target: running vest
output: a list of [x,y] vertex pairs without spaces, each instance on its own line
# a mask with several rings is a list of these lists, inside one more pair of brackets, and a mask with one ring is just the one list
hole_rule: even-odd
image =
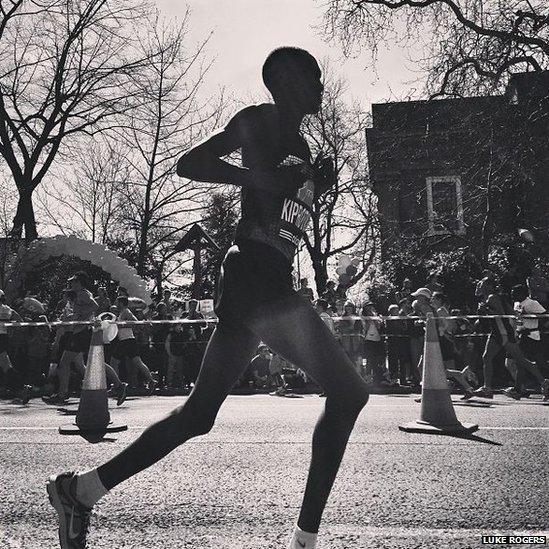
[[[283,197],[267,192],[251,188],[241,189],[241,217],[235,233],[235,241],[238,245],[239,240],[251,240],[266,244],[281,252],[291,265],[298,245],[305,233],[311,218],[314,195],[314,182],[308,178],[292,197]],[[273,137],[278,130],[278,113],[275,105],[264,104],[246,108],[239,112],[228,125],[226,130],[238,132],[247,145],[242,151],[242,164],[249,168],[268,169],[283,166],[292,166],[297,170],[310,168],[309,152],[304,141],[292,144],[303,149],[300,153],[308,159],[299,158],[295,152],[287,150],[291,145],[278,143]],[[272,130],[272,135],[266,135],[265,127]]]

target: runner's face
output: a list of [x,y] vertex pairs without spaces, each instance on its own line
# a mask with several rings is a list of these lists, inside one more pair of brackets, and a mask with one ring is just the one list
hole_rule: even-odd
[[320,71],[317,73],[313,71],[307,71],[302,74],[301,93],[300,99],[302,103],[304,112],[307,114],[316,114],[320,109],[322,102],[323,91],[324,87],[320,79]]

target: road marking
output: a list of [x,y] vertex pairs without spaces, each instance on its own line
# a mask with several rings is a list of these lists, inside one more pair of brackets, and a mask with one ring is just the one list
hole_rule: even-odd
[[[500,426],[482,426],[479,430],[495,430],[526,431],[549,430],[549,426],[524,426],[516,427],[508,426],[510,427]],[[6,427],[0,427],[0,431],[58,431],[58,427],[13,427],[10,426]],[[142,430],[147,428],[153,423],[145,425],[131,426],[127,430]]]

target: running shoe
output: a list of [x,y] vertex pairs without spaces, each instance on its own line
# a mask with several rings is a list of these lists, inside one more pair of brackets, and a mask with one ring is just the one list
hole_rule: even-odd
[[549,379],[545,379],[542,385],[542,389],[543,399],[544,402],[548,402],[549,400]]
[[491,399],[493,399],[493,391],[489,390],[488,391],[485,387],[481,387],[473,391],[473,395],[480,398]]
[[17,396],[23,405],[27,404],[30,400],[32,395],[32,387],[28,385],[24,385],[20,392],[19,392]]
[[503,393],[510,398],[514,399],[515,400],[520,400],[521,398],[521,394],[517,389],[513,387],[510,387],[503,390]]
[[460,398],[461,401],[467,401],[474,397],[475,395],[473,391],[465,391],[464,396],[463,394]]
[[52,394],[54,395],[43,397],[42,396],[42,400],[47,404],[52,405],[63,405],[67,404],[68,400],[67,396],[63,396],[58,394]]
[[149,382],[147,386],[147,396],[152,396],[157,386],[156,380],[155,382],[154,379],[150,381]]
[[124,382],[122,382],[116,392],[117,402],[116,401],[117,406],[118,406],[122,405],[125,400],[126,400],[128,383]]
[[46,487],[50,502],[57,512],[59,521],[59,538],[61,549],[85,549],[86,545],[86,538],[88,530],[91,513],[91,509],[87,508],[77,501],[75,492],[76,488],[76,474],[73,472],[69,472],[50,477]]

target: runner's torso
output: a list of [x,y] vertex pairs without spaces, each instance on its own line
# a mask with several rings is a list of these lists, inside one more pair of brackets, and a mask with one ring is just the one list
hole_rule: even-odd
[[[504,318],[494,318],[490,323],[490,332],[491,336],[499,340],[507,339],[506,340],[514,341],[515,337],[515,332],[510,319]],[[505,308],[502,298],[496,294],[491,294],[486,301],[486,305],[489,310],[489,314],[494,315],[505,315],[510,313]]]
[[[291,264],[298,245],[306,230],[311,217],[314,194],[314,182],[308,179],[293,197],[283,197],[255,189],[241,189],[241,218],[236,229],[235,242],[242,240],[251,240],[266,244],[280,252]],[[283,137],[280,128],[277,107],[271,104],[263,104],[244,109],[230,122],[238,125],[238,130],[244,137],[242,151],[242,163],[244,167],[267,170],[283,165],[310,165],[310,151],[304,139],[299,136]]]

